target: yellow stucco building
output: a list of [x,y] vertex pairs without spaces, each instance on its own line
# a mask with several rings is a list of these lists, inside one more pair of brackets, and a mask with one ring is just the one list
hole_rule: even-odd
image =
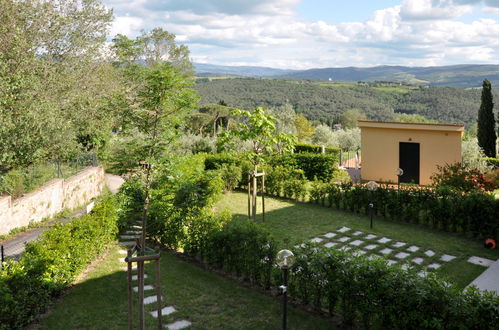
[[464,125],[446,124],[428,124],[412,123],[382,122],[361,120],[357,122],[361,130],[361,176],[363,180],[370,180],[386,182],[398,182],[397,168],[401,168],[404,172],[399,182],[426,185],[431,183],[430,176],[437,171],[437,165],[449,164],[461,161],[461,137],[464,131]]

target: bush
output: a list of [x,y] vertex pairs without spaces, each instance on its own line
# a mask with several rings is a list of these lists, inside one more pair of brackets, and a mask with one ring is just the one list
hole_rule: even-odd
[[38,240],[27,244],[26,249],[19,262],[9,261],[4,264],[0,273],[0,329],[13,329],[22,328],[34,320],[39,313],[43,312],[52,298],[57,295],[75,279],[77,275],[111,243],[115,240],[118,231],[117,220],[117,213],[114,198],[110,197],[97,204],[90,215],[86,215],[66,224],[59,224],[42,234]]
[[473,289],[461,292],[431,274],[426,277],[421,277],[414,271],[405,271],[396,266],[388,266],[385,259],[370,260],[363,256],[357,257],[341,251],[321,249],[309,245],[295,250],[296,260],[290,272],[290,295],[305,304],[310,304],[317,309],[326,308],[330,313],[337,312],[342,315],[345,324],[361,323],[365,328],[413,328],[416,324],[422,328],[489,328],[499,322],[499,297],[489,293],[481,293]]
[[333,177],[335,172],[338,168],[338,154],[325,154],[303,153],[298,153],[294,154],[278,155],[269,158],[269,164],[272,166],[281,166],[303,170],[306,179],[311,181],[316,178],[323,181],[330,181]]
[[[309,144],[303,143],[298,143],[296,144],[295,145],[295,149],[294,149],[296,153],[303,153],[301,152],[310,153],[322,153],[322,146],[318,145]],[[328,154],[339,154],[341,150],[340,148],[329,147],[325,147],[325,153]]]
[[431,175],[432,185],[438,189],[440,187],[445,186],[458,191],[468,192],[474,190],[493,191],[494,186],[485,180],[484,173],[477,169],[467,169],[460,163],[456,163],[452,164],[448,164],[444,166],[437,166],[438,173]]
[[499,158],[495,158],[489,157],[490,158],[486,158],[487,164],[494,169],[499,169]]
[[302,170],[297,170],[290,167],[279,166],[274,167],[268,166],[266,167],[265,172],[266,172],[265,183],[266,192],[271,195],[278,196],[278,197],[283,195],[286,197],[291,198],[293,195],[293,189],[288,185],[286,193],[284,190],[284,188],[288,180],[298,181],[303,183],[304,179],[304,175]]
[[224,191],[229,192],[231,191],[238,186],[241,181],[242,177],[242,171],[241,167],[231,164],[223,164],[220,169],[221,177],[225,184],[224,187]]
[[226,153],[217,153],[219,154],[208,155],[206,156],[205,161],[205,169],[208,170],[215,170],[219,169],[224,165],[230,165],[241,166],[241,160],[238,158],[230,154]]

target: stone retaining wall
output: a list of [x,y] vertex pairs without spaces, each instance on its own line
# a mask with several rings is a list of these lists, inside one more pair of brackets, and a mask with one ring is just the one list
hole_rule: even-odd
[[105,183],[104,171],[102,167],[90,167],[67,179],[55,179],[38,188],[34,191],[14,200],[10,196],[0,197],[0,234],[7,234],[13,229],[19,227],[26,226],[31,222],[38,222],[45,218],[52,216],[66,208],[73,209],[88,202],[94,197],[98,196],[104,187]]

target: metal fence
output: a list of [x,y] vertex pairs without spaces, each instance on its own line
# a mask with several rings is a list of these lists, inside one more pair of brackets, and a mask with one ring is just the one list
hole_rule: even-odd
[[352,151],[345,151],[341,150],[340,153],[339,166],[345,168],[354,168],[356,169],[361,168],[361,155],[360,150]]

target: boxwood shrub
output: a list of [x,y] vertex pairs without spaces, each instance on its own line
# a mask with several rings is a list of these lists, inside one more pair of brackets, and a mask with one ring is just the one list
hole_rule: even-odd
[[[304,143],[298,143],[296,144],[295,145],[295,152],[300,153],[304,152],[315,153],[322,153],[322,146],[320,145],[316,145]],[[339,154],[341,150],[341,148],[329,147],[325,147],[325,153],[330,154]]]
[[0,329],[16,329],[23,328],[34,320],[36,316],[45,310],[49,302],[74,280],[83,269],[115,240],[118,231],[116,210],[114,197],[109,197],[96,205],[91,214],[75,219],[71,222],[64,224],[58,224],[42,234],[38,240],[27,244],[25,252],[18,262],[9,260],[3,264],[0,273]]

